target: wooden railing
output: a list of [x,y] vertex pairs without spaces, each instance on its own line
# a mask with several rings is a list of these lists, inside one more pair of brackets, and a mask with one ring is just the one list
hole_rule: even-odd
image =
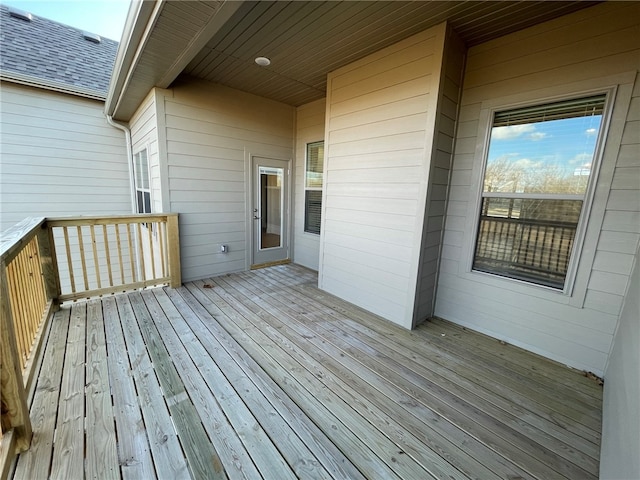
[[1,405],[0,432],[0,478],[6,477],[8,467],[15,454],[28,448],[31,437],[28,403],[44,337],[51,317],[61,303],[159,285],[179,286],[181,282],[179,247],[178,214],[149,214],[126,216],[27,219],[0,236],[0,304],[1,309],[0,392]]
[[61,284],[59,297],[60,301],[73,300],[162,284],[174,286],[181,284],[180,274],[177,214],[161,215],[144,215],[109,217],[56,218],[48,219],[46,223],[52,233],[56,247]]

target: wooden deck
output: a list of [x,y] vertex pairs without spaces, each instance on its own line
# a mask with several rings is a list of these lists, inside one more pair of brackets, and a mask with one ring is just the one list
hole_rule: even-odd
[[179,289],[154,289],[63,306],[52,322],[31,411],[34,433],[31,450],[19,456],[13,477],[21,479],[121,478],[125,479],[230,478],[425,479],[429,478],[582,479],[597,478],[601,420],[601,387],[578,373],[499,341],[435,320],[410,333],[315,288],[316,273],[292,264],[190,283]]

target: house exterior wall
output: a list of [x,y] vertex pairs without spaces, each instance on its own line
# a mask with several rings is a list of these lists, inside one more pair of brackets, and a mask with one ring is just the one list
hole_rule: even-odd
[[442,24],[330,73],[328,78],[325,147],[325,185],[323,196],[319,281],[321,288],[407,328],[413,324],[417,280],[433,143],[446,25]]
[[[633,91],[639,64],[640,50],[637,40],[639,4],[608,2],[471,48],[468,53],[449,197],[436,305],[436,315],[523,347],[569,365],[603,375],[640,235],[640,176],[638,148],[640,125],[638,117],[638,87]],[[491,107],[504,106],[597,90],[618,87],[584,242],[580,255],[573,292],[566,294],[506,279],[470,271],[475,237],[474,227],[478,214],[484,145],[489,126],[488,113]]]
[[640,376],[640,294],[640,250],[637,250],[636,256],[617,331],[616,331],[611,355],[606,369],[605,378],[603,406],[603,424],[600,466],[600,479],[605,480],[640,478],[640,458],[634,453],[640,451],[640,409],[638,402],[640,395],[640,385],[637,380]]
[[[248,269],[251,261],[251,157],[258,156],[287,160],[293,159],[294,108],[283,104],[218,85],[185,77],[177,80],[171,90],[156,90],[156,108],[158,113],[159,137],[165,136],[160,142],[159,151],[166,147],[167,195],[166,200],[169,211],[180,213],[180,231],[182,275],[184,281]],[[228,253],[222,253],[220,247],[224,244],[229,247]]]
[[49,216],[126,214],[131,212],[131,199],[126,144],[123,132],[109,125],[104,115],[102,102],[2,81],[0,101],[0,146],[2,154],[0,158],[0,229],[4,230],[29,216]]
[[305,210],[305,180],[306,144],[324,140],[326,99],[322,99],[296,108],[295,180],[294,185],[294,223],[293,262],[302,265],[317,271],[319,266],[320,235],[304,232]]

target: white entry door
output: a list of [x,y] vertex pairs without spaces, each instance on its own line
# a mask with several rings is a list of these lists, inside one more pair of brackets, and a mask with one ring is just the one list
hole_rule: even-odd
[[289,259],[288,240],[289,234],[288,230],[289,180],[289,162],[261,157],[253,157],[252,161],[253,179],[253,209],[252,213],[253,237],[253,265],[257,265]]

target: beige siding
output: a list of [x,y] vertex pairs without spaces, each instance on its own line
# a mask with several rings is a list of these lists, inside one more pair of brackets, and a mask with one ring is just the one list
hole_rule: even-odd
[[323,201],[322,238],[319,280],[320,287],[343,298],[408,328],[412,325],[414,304],[432,146],[445,28],[442,24],[329,74],[327,97],[327,124],[325,140],[325,188]]
[[[638,162],[638,87],[630,100],[632,87],[640,56],[637,39],[639,11],[638,3],[607,3],[471,48],[468,55],[451,182],[436,306],[437,315],[506,340],[570,365],[603,374],[630,272],[630,266],[640,235],[638,228],[640,173]],[[479,176],[482,168],[483,142],[487,127],[482,112],[486,105],[502,101],[531,101],[613,86],[619,86],[585,241],[572,294],[567,295],[469,271],[475,234],[473,228],[479,205]]]
[[[163,103],[156,108],[164,110],[168,183],[168,199],[170,211],[180,213],[181,254],[184,281],[248,269],[251,256],[250,217],[250,159],[252,155],[290,160],[293,156],[294,108],[289,106],[214,84],[189,79],[179,80],[172,90],[160,91],[157,101]],[[229,246],[229,253],[221,253],[219,247],[224,244]]]
[[294,262],[315,270],[319,269],[319,254],[320,236],[318,235],[304,232],[305,198],[305,186],[304,182],[306,155],[306,144],[324,140],[325,132],[325,118],[326,100],[322,99],[296,108],[296,136],[295,159],[295,175],[294,226],[294,239],[293,258]]
[[131,212],[126,144],[123,132],[109,125],[103,113],[104,103],[93,100],[2,82],[0,125],[0,231],[30,216],[57,216],[87,214],[122,214]]
[[158,138],[160,129],[158,124],[159,118],[157,110],[158,106],[156,99],[157,89],[153,89],[149,94],[133,116],[129,123],[131,133],[132,149],[134,154],[146,148],[149,164],[150,184],[151,190],[152,212],[161,212],[165,211],[162,201],[163,197],[162,178],[160,163],[159,143]]
[[607,480],[629,478],[640,478],[640,457],[630,453],[640,451],[640,414],[638,402],[640,395],[640,386],[637,380],[640,376],[640,311],[640,261],[640,249],[636,253],[636,260],[628,266],[633,269],[618,328],[615,335],[612,351],[605,375],[606,381],[604,388],[602,442],[600,465],[600,479]]
[[452,158],[458,107],[466,47],[453,30],[449,29],[444,48],[443,67],[438,94],[438,102],[430,166],[428,195],[422,238],[422,246],[413,323],[415,325],[424,321],[433,314],[440,253],[443,233],[445,208]]

